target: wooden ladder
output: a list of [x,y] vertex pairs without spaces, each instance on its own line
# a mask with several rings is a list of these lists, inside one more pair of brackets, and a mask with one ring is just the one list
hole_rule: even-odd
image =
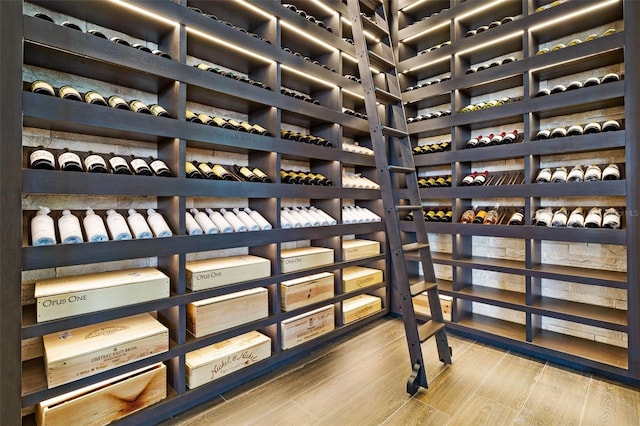
[[[422,387],[428,386],[421,344],[431,337],[435,337],[440,361],[451,365],[451,349],[448,344],[425,222],[422,212],[422,206],[399,82],[393,48],[391,42],[388,17],[383,3],[379,0],[347,0],[360,76],[362,82],[366,110],[385,215],[385,221],[390,250],[394,290],[399,296],[399,306],[402,315],[409,351],[412,372],[407,383],[407,392],[413,395]],[[431,312],[430,320],[419,324],[416,318],[412,298],[426,291]],[[404,215],[413,211],[415,230],[415,242],[405,243],[400,228],[400,215]],[[423,273],[423,281],[410,283],[407,262],[411,262],[409,254],[419,255]]]

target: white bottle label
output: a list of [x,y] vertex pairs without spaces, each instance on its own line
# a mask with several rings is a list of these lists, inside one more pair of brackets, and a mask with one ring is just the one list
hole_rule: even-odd
[[152,214],[148,216],[148,222],[156,237],[160,238],[172,236],[172,232],[169,227],[165,220],[161,214]]
[[67,163],[74,163],[80,165],[82,164],[81,161],[80,157],[76,154],[71,152],[65,152],[60,155],[58,159],[59,163],[62,169]]
[[132,159],[131,161],[131,165],[134,169],[134,170],[138,171],[142,169],[148,168],[147,164],[144,160],[140,159]]
[[121,157],[112,157],[108,160],[111,165],[113,169],[115,169],[121,166],[126,166],[124,167],[128,168],[128,165],[126,161]]
[[84,162],[87,169],[89,169],[96,165],[100,165],[106,168],[106,164],[105,160],[101,156],[94,154],[93,154],[86,157]]
[[154,172],[157,174],[164,170],[168,171],[169,170],[165,163],[161,160],[154,160],[154,161],[150,163],[150,165]]
[[203,231],[198,224],[191,214],[187,212],[185,218],[185,223],[188,235],[202,235]]
[[47,215],[36,215],[31,222],[32,244],[36,246],[43,245],[49,245],[56,244],[55,228],[53,219]]
[[132,230],[134,235],[136,239],[152,238],[152,233],[146,221],[140,213],[128,216],[127,221]]
[[30,155],[30,164],[32,164],[37,161],[42,159],[46,160],[52,164],[53,166],[55,163],[55,159],[54,155],[50,152],[42,149],[34,151]]
[[221,233],[230,233],[234,231],[233,226],[218,212],[216,211],[209,214],[210,219],[212,220]]
[[62,244],[80,243],[83,242],[82,232],[79,221],[77,217],[73,215],[63,215],[58,221],[58,226]]
[[261,230],[268,230],[272,229],[272,226],[259,212],[255,211],[250,211],[249,216],[259,225]]

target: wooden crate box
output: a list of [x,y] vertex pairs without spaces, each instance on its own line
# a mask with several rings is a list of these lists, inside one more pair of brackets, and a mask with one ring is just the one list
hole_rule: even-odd
[[257,331],[252,331],[247,333],[222,341],[186,354],[186,386],[192,389],[234,372],[271,356],[271,339]]
[[334,297],[334,275],[324,271],[323,273],[315,274],[281,282],[281,305],[283,311],[290,311],[308,305]]
[[316,267],[332,264],[334,261],[334,250],[329,248],[319,247],[304,247],[302,248],[283,249],[281,252],[281,272],[286,273]]
[[166,398],[167,394],[166,365],[159,363],[129,373],[114,377],[104,381],[37,403],[35,414],[36,423],[40,426],[66,426],[70,425],[97,426],[105,425],[142,409]]
[[[427,293],[425,292],[418,295],[413,298],[414,308],[417,313],[427,316],[431,316],[430,306]],[[443,319],[447,321],[451,321],[452,315],[452,306],[453,298],[450,296],[441,294],[439,296],[443,317]]]
[[37,321],[41,322],[133,304],[169,297],[170,293],[169,277],[154,268],[139,268],[118,271],[114,271],[38,281],[35,284],[35,296],[37,303]]
[[380,297],[366,294],[362,294],[345,300],[343,302],[343,323],[346,324],[353,322],[371,315],[382,310],[382,302]]
[[380,254],[380,242],[376,241],[361,239],[352,239],[350,240],[343,240],[342,245],[343,260],[347,261],[367,257],[376,256]]
[[268,293],[267,289],[260,287],[192,302],[187,305],[187,330],[196,337],[200,337],[263,318],[267,317],[269,313],[268,306]]
[[334,309],[334,305],[328,305],[288,319],[281,321],[282,349],[286,350],[334,330],[335,326]]
[[155,355],[167,351],[169,346],[168,329],[147,313],[129,317],[122,318],[51,334],[43,336],[46,377],[49,388],[57,386],[112,369],[116,367]]
[[186,283],[188,288],[194,291],[212,288],[235,283],[268,277],[271,273],[271,262],[267,259],[261,257],[250,255],[239,255],[227,257],[199,260],[186,262]]
[[351,266],[343,269],[343,290],[346,292],[352,291],[378,284],[383,282],[383,270],[359,266]]

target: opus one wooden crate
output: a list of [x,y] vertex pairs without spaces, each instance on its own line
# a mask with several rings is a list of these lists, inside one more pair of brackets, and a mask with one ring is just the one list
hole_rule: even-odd
[[[429,301],[427,293],[426,292],[418,295],[413,298],[414,306],[415,311],[426,316],[431,316],[431,313]],[[452,315],[452,305],[453,299],[451,296],[443,295],[439,295],[440,302],[443,316],[443,319],[447,321],[451,321]]]
[[216,258],[193,261],[186,262],[186,284],[188,288],[194,291],[207,289],[240,282],[263,278],[270,276],[271,272],[271,264],[270,260],[256,256],[250,255],[239,255],[221,258]]
[[334,305],[328,305],[297,316],[283,320],[281,323],[282,345],[282,349],[286,350],[334,330],[335,326],[334,309]]
[[259,287],[192,302],[187,305],[187,330],[196,337],[200,337],[236,326],[267,317],[269,313],[268,306],[268,293],[267,289]]
[[166,367],[162,362],[129,373],[114,377],[104,381],[37,403],[35,415],[36,423],[40,426],[67,426],[71,425],[94,426],[103,426],[131,414],[166,398],[167,393]]
[[324,272],[281,282],[281,305],[283,311],[289,311],[327,299],[334,297],[334,275],[328,272]]
[[112,369],[116,367],[155,355],[167,351],[169,346],[168,329],[149,314],[145,313],[129,317],[122,318],[51,334],[43,336],[45,366],[48,388],[57,386]]
[[381,298],[371,295],[363,294],[344,300],[343,303],[343,323],[346,324],[353,322],[371,315],[381,310],[382,306]]
[[348,240],[343,240],[342,245],[343,260],[345,261],[358,259],[366,257],[376,256],[380,254],[380,242],[376,241],[361,239],[352,239]]
[[169,284],[170,278],[155,268],[140,268],[134,269],[107,272],[44,280],[35,282],[35,296],[37,303],[37,321],[41,322],[123,306],[168,297],[170,293]]
[[329,248],[319,247],[304,247],[300,248],[284,249],[281,252],[281,272],[285,273],[332,264],[334,261],[334,250]]
[[192,389],[220,378],[271,356],[271,339],[256,330],[222,341],[186,354],[186,385]]
[[343,269],[343,290],[346,292],[352,291],[378,284],[383,282],[383,270],[359,266],[351,266]]

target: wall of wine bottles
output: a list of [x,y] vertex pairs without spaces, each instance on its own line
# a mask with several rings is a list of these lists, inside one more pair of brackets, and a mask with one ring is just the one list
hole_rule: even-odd
[[[18,197],[3,216],[2,227],[19,225],[20,244],[13,240],[12,262],[3,263],[2,287],[15,293],[12,302],[2,295],[3,334],[12,320],[15,347],[3,353],[2,382],[16,382],[18,388],[3,390],[2,408],[8,422],[32,422],[50,399],[161,363],[166,366],[167,397],[122,419],[126,423],[158,421],[260,375],[285,361],[387,314],[390,306],[382,209],[355,58],[345,4],[329,2],[234,2],[178,1],[140,2],[127,0],[94,2],[38,1],[2,5],[2,26],[25,46],[12,52],[21,69],[13,80],[22,121],[3,112],[3,138],[16,129],[20,135],[10,149],[17,156]],[[169,343],[161,353],[57,385],[48,381],[47,344],[43,338],[148,314],[168,331]],[[158,270],[169,279],[170,296],[38,321],[39,287],[54,280],[141,269]],[[195,351],[246,338],[256,332],[268,340],[269,356],[193,389],[187,385]],[[195,336],[190,309],[253,292],[267,297],[266,316],[233,323],[215,332]],[[221,286],[192,289],[199,262],[246,263],[237,278]],[[319,273],[333,290],[286,311],[281,282],[301,282],[312,290]],[[287,326],[307,317],[325,326],[317,338],[292,342]],[[358,321],[344,319],[351,301],[365,294],[380,302]],[[268,274],[252,275],[253,262],[268,262]],[[239,313],[252,303],[234,305]],[[290,270],[290,263],[308,266]],[[374,278],[360,285],[361,276]],[[319,257],[329,253],[329,263]]]
[[[450,329],[542,357],[638,383],[640,377],[637,306],[640,301],[636,287],[638,246],[633,236],[637,229],[638,192],[632,170],[638,161],[630,120],[640,101],[627,76],[638,65],[634,53],[636,5],[628,1],[585,2],[518,1],[495,2],[465,1],[414,2],[399,0],[392,2],[396,14],[399,64],[416,164],[424,183],[422,193],[441,293],[454,298]],[[451,179],[451,185],[434,184],[443,177]],[[404,223],[407,230],[412,229],[410,220]]]

